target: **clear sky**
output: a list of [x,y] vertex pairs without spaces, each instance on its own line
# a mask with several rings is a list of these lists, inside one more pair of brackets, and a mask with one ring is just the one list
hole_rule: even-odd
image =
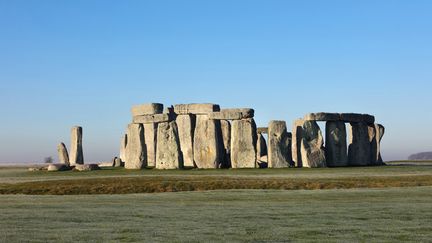
[[70,129],[73,125],[83,125],[85,160],[94,162],[107,161],[118,154],[120,138],[131,118],[130,108],[133,104],[160,102],[166,105],[179,103],[208,102],[218,103],[223,107],[255,107],[257,124],[264,127],[270,119],[284,119],[290,128],[293,120],[309,112],[357,112],[373,114],[387,129],[382,146],[384,160],[405,158],[412,153],[432,150],[432,1],[363,0],[359,1],[334,0],[324,1],[255,0],[180,1],[156,0],[152,1],[32,0],[0,0],[0,162],[39,162],[50,155],[57,159],[56,145],[63,140],[69,147]]

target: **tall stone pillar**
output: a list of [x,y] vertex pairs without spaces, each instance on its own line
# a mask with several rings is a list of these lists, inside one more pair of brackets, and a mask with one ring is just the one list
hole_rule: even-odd
[[127,134],[124,134],[122,138],[121,137],[120,148],[120,158],[122,162],[125,162],[126,160],[126,154],[127,138]]
[[301,145],[301,151],[302,163],[303,167],[313,168],[322,167],[326,167],[326,162],[325,153],[323,145],[324,143],[322,134],[320,129],[316,121],[305,121],[303,125]]
[[302,167],[301,145],[301,142],[303,134],[303,125],[305,121],[302,119],[298,119],[293,122],[292,135],[292,158],[294,162],[295,167]]
[[126,154],[125,169],[141,169],[146,167],[147,163],[146,148],[144,138],[144,129],[142,124],[129,124],[128,127],[127,138],[128,138],[126,150]]
[[326,160],[327,166],[332,167],[339,167],[348,166],[347,143],[347,136],[345,123],[342,121],[326,121],[326,133],[325,150]]
[[257,142],[257,160],[260,160],[262,156],[267,156],[268,154],[267,144],[265,139],[262,133],[258,133]]
[[371,156],[371,145],[369,137],[369,128],[367,123],[361,122],[352,122],[350,128],[350,136],[348,154],[348,161],[349,165],[354,166],[365,166],[370,164]]
[[59,159],[59,163],[69,165],[69,157],[67,149],[64,143],[60,143],[57,148]]
[[223,143],[220,139],[221,136],[220,125],[219,121],[215,120],[209,120],[208,115],[196,115],[196,125],[194,135],[194,150],[193,150],[195,165],[196,163],[197,168],[204,169],[217,168],[222,161],[221,154]]
[[232,121],[231,140],[231,168],[255,168],[257,163],[256,162],[256,143],[257,139],[256,130],[256,125],[254,119],[250,118],[251,119],[236,120]]
[[144,140],[146,149],[147,159],[147,166],[151,167],[155,167],[156,165],[156,151],[157,135],[158,123],[145,123],[143,124],[144,134]]
[[71,133],[71,142],[70,161],[70,165],[73,166],[77,164],[84,164],[84,160],[82,144],[82,127],[76,126],[72,128]]
[[270,121],[268,127],[268,137],[269,141],[268,152],[268,168],[285,168],[290,166],[292,162],[291,150],[291,146],[288,131],[287,133],[286,121]]
[[221,165],[221,168],[230,168],[231,166],[231,125],[229,121],[227,120],[220,120],[221,129],[222,133],[223,147],[223,161]]
[[183,168],[183,160],[178,134],[178,130],[177,125],[175,121],[160,123],[157,130],[158,133],[157,138],[156,167],[158,169],[178,169]]
[[191,114],[186,114],[182,115],[178,115],[176,119],[177,124],[178,128],[178,132],[181,150],[183,155],[183,160],[185,168],[186,167],[195,167],[194,163],[193,148],[193,135],[195,127],[195,116]]

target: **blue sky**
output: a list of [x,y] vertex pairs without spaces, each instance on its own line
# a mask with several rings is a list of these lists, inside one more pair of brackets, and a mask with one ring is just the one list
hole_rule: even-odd
[[322,111],[371,113],[388,129],[381,148],[385,160],[405,158],[412,153],[432,150],[432,114],[431,110],[432,72],[432,1],[408,1],[387,0],[377,1],[288,1],[239,1],[120,1],[0,0],[0,109],[1,113],[0,148],[0,162],[37,162],[50,155],[57,158],[56,145],[63,140],[68,146],[70,128],[74,125],[83,125],[85,160],[95,162],[108,160],[117,155],[120,138],[130,120],[130,108],[133,104],[160,102],[166,105],[180,103],[213,102],[225,107],[255,107],[257,124],[264,127],[270,119],[284,119],[290,128],[294,119],[310,112]]

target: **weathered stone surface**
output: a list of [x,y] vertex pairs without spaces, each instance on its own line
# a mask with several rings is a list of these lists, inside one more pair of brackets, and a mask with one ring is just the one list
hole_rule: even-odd
[[196,115],[196,126],[194,134],[194,161],[197,167],[203,169],[213,168],[217,168],[221,162],[222,158],[221,151],[222,141],[220,141],[221,133],[220,122],[216,120],[209,120],[207,115]]
[[368,127],[369,135],[369,139],[371,142],[371,165],[383,165],[383,162],[380,151],[380,143],[383,136],[384,131],[384,127],[382,125],[378,124],[372,124],[374,125],[369,124]]
[[113,161],[109,161],[111,162],[104,162],[98,163],[98,166],[102,168],[103,167],[113,167],[114,163],[113,165]]
[[218,112],[214,112],[207,114],[209,115],[209,119],[220,120],[238,120],[252,118],[254,117],[254,110],[249,108],[244,108],[242,109],[223,109]]
[[260,158],[267,155],[268,154],[267,145],[266,141],[264,137],[261,133],[258,133],[257,142],[257,150],[256,148],[257,154],[257,160],[260,160]]
[[155,167],[156,165],[156,152],[157,134],[157,130],[158,124],[154,123],[146,123],[148,124],[143,124],[144,132],[144,141],[146,150],[147,166],[151,167]]
[[123,162],[126,161],[126,154],[127,138],[127,134],[124,134],[121,140],[120,145],[120,157]]
[[169,115],[171,114],[155,114],[153,115],[148,115],[134,116],[133,119],[133,123],[138,124],[159,123],[164,122],[168,122],[174,119]]
[[366,114],[348,113],[341,113],[340,115],[341,119],[340,120],[345,122],[352,123],[359,123],[363,122],[364,123],[373,124],[375,121],[375,117],[371,115]]
[[326,135],[325,150],[326,160],[327,166],[332,167],[339,167],[348,165],[347,146],[347,136],[345,123],[341,121],[328,121],[326,124]]
[[288,167],[292,164],[291,147],[290,140],[285,121],[270,121],[268,127],[268,133],[269,131],[268,138],[269,142],[268,143],[268,168],[283,168]]
[[339,121],[340,119],[340,114],[338,113],[327,113],[321,112],[319,113],[311,113],[307,114],[304,116],[304,120],[308,121]]
[[170,114],[174,114],[174,106],[169,106],[171,107],[167,107],[165,108],[163,113]]
[[156,162],[156,169],[178,169],[183,168],[183,162],[178,134],[178,130],[176,122],[172,121],[173,122],[162,123],[158,126]]
[[69,165],[69,157],[67,149],[64,143],[60,143],[57,148],[59,159],[59,163]]
[[223,149],[223,160],[220,166],[222,168],[230,168],[231,166],[231,124],[229,121],[225,120],[220,120],[221,129],[222,133]]
[[215,104],[176,104],[178,105],[174,105],[174,112],[177,114],[200,114],[204,115],[210,113],[220,111],[220,109],[219,105]]
[[114,160],[114,167],[121,167],[122,166],[122,162],[121,158],[117,158],[117,156]]
[[354,166],[365,166],[371,163],[371,143],[369,133],[369,129],[367,123],[361,122],[356,123],[351,123],[350,130],[350,139],[348,153],[348,161],[349,165]]
[[77,171],[89,171],[100,170],[100,167],[96,164],[76,164],[74,170]]
[[195,167],[194,163],[193,148],[193,135],[195,127],[195,116],[193,115],[187,114],[189,115],[178,115],[176,120],[178,128],[178,132],[180,144],[181,151],[183,155],[183,162],[185,167]]
[[62,163],[60,164],[52,164],[48,165],[47,170],[48,171],[52,172],[53,171],[65,171],[70,169],[70,167],[66,164]]
[[231,168],[256,168],[256,144],[257,140],[256,125],[254,119],[245,119],[243,120],[235,120],[232,122],[231,133]]
[[82,135],[83,135],[82,131],[82,127],[77,126],[72,128],[71,133],[71,146],[70,155],[69,159],[70,165],[83,164],[84,164],[84,159],[82,145]]
[[129,124],[127,133],[128,141],[126,149],[126,154],[125,169],[141,169],[147,166],[147,162],[146,149],[144,138],[144,129],[142,124]]
[[257,129],[257,133],[266,134],[268,134],[268,127],[258,127]]
[[133,117],[138,116],[146,115],[161,114],[163,111],[163,104],[157,103],[149,103],[151,104],[146,104],[136,105],[132,107],[131,112]]
[[385,132],[385,128],[384,126],[380,124],[376,124],[376,128],[379,133],[378,139],[379,137],[378,146],[378,150],[377,148],[378,154],[378,158],[377,162],[382,165],[383,164],[384,164],[381,153],[380,146],[381,142]]
[[301,145],[301,149],[302,165],[304,167],[313,168],[322,167],[326,167],[326,163],[325,152],[323,146],[324,143],[322,134],[320,129],[316,121],[305,121],[303,125]]
[[292,151],[292,159],[296,167],[302,167],[301,147],[301,142],[303,134],[303,125],[305,121],[302,119],[298,119],[293,122],[292,135],[292,147],[291,145]]

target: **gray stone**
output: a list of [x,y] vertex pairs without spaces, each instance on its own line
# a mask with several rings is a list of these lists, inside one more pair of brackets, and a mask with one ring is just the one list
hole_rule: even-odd
[[222,163],[220,167],[223,168],[230,168],[231,166],[231,125],[229,121],[225,120],[220,120],[221,129],[222,133],[223,149],[223,159]]
[[268,138],[269,142],[268,143],[268,168],[285,168],[290,166],[292,162],[291,147],[289,135],[287,131],[286,122],[284,121],[270,121],[268,127],[268,133],[269,131]]
[[375,121],[375,117],[371,115],[366,114],[348,113],[342,113],[340,114],[341,118],[341,122],[342,121],[349,123],[364,123],[373,124]]
[[356,123],[351,123],[350,130],[350,139],[348,153],[348,161],[349,165],[354,166],[365,166],[371,164],[371,144],[369,132],[369,128],[367,123],[361,122]]
[[221,162],[222,158],[221,152],[222,150],[221,146],[222,142],[220,139],[221,135],[220,122],[216,120],[209,120],[207,115],[196,115],[196,126],[194,134],[194,161],[197,167],[201,169],[217,168]]
[[268,153],[267,149],[267,145],[266,141],[264,137],[261,133],[258,133],[257,142],[257,160],[260,160],[260,158],[267,155]]
[[132,107],[131,112],[133,117],[138,116],[146,115],[161,114],[163,111],[163,104],[157,103],[149,103],[151,104],[146,104],[136,105]]
[[147,166],[151,167],[155,167],[156,165],[156,152],[157,134],[157,130],[158,124],[156,123],[145,123],[147,124],[143,124],[144,132],[144,140],[146,151],[147,162]]
[[380,151],[380,143],[384,133],[384,128],[382,125],[378,124],[372,124],[374,125],[369,124],[368,127],[369,135],[369,139],[371,142],[371,165],[383,165],[383,162]]
[[74,169],[76,171],[89,171],[100,170],[100,167],[96,164],[77,164]]
[[60,164],[52,164],[48,165],[47,170],[48,171],[52,172],[53,171],[65,171],[70,169],[70,167],[66,164],[62,163]]
[[156,169],[178,169],[183,168],[183,163],[178,134],[178,130],[177,125],[175,121],[164,123],[160,123],[158,127],[157,141],[156,164]]
[[155,123],[168,122],[174,119],[169,115],[171,114],[155,114],[153,115],[148,115],[134,116],[133,119],[133,123],[138,124],[144,124]]
[[117,158],[117,156],[114,160],[114,167],[121,167],[122,166],[122,162],[121,158]]
[[77,126],[72,128],[71,133],[71,147],[69,161],[71,166],[78,164],[84,164],[84,159],[82,145],[82,135],[83,135],[82,131],[82,127]]
[[256,126],[254,119],[245,119],[243,120],[235,120],[232,122],[231,139],[231,168],[256,168],[256,143],[257,139]]
[[347,136],[345,123],[341,121],[328,121],[326,124],[326,133],[325,150],[326,160],[327,166],[332,167],[339,167],[348,166],[347,145]]
[[147,166],[147,162],[146,149],[144,138],[144,129],[142,124],[129,124],[127,133],[128,141],[126,149],[126,154],[125,169],[141,169]]
[[60,143],[57,148],[59,159],[59,163],[69,165],[69,157],[67,149],[64,143]]
[[113,165],[113,161],[109,161],[111,162],[104,162],[98,163],[98,166],[102,168],[109,167],[113,167],[114,163]]
[[165,108],[163,113],[170,114],[172,114],[170,115],[174,114],[174,107],[172,106],[168,107]]
[[292,158],[295,166],[298,167],[302,167],[301,147],[301,143],[303,130],[303,125],[305,121],[302,119],[298,119],[293,122],[292,135]]
[[209,119],[220,120],[238,120],[252,118],[254,117],[254,110],[249,108],[244,108],[242,109],[223,109],[219,112],[214,112],[207,114],[209,115]]
[[311,113],[307,114],[304,116],[304,120],[308,121],[339,121],[340,119],[340,114],[338,113],[329,113],[321,112],[319,113]]
[[385,132],[385,128],[384,126],[380,124],[376,124],[376,128],[379,133],[378,139],[379,137],[377,152],[378,150],[378,158],[377,163],[379,163],[381,165],[385,164],[384,163],[382,157],[380,148],[382,147],[380,145]]
[[268,127],[258,127],[257,129],[257,133],[266,134],[268,134]]
[[322,134],[320,129],[316,121],[305,121],[303,125],[302,133],[301,148],[302,166],[304,167],[311,168],[326,167],[326,162],[325,153],[323,145],[324,143]]
[[124,134],[121,140],[120,147],[120,157],[123,162],[126,161],[126,154],[127,138],[127,134]]
[[174,112],[177,114],[198,114],[205,115],[209,113],[220,111],[220,106],[216,104],[212,104],[206,103],[204,104],[180,104],[174,105]]
[[185,167],[195,167],[194,163],[193,148],[193,135],[195,127],[195,116],[193,115],[187,114],[189,115],[178,115],[176,119],[177,124],[178,128],[179,139],[180,143],[181,151],[183,155],[183,162]]

